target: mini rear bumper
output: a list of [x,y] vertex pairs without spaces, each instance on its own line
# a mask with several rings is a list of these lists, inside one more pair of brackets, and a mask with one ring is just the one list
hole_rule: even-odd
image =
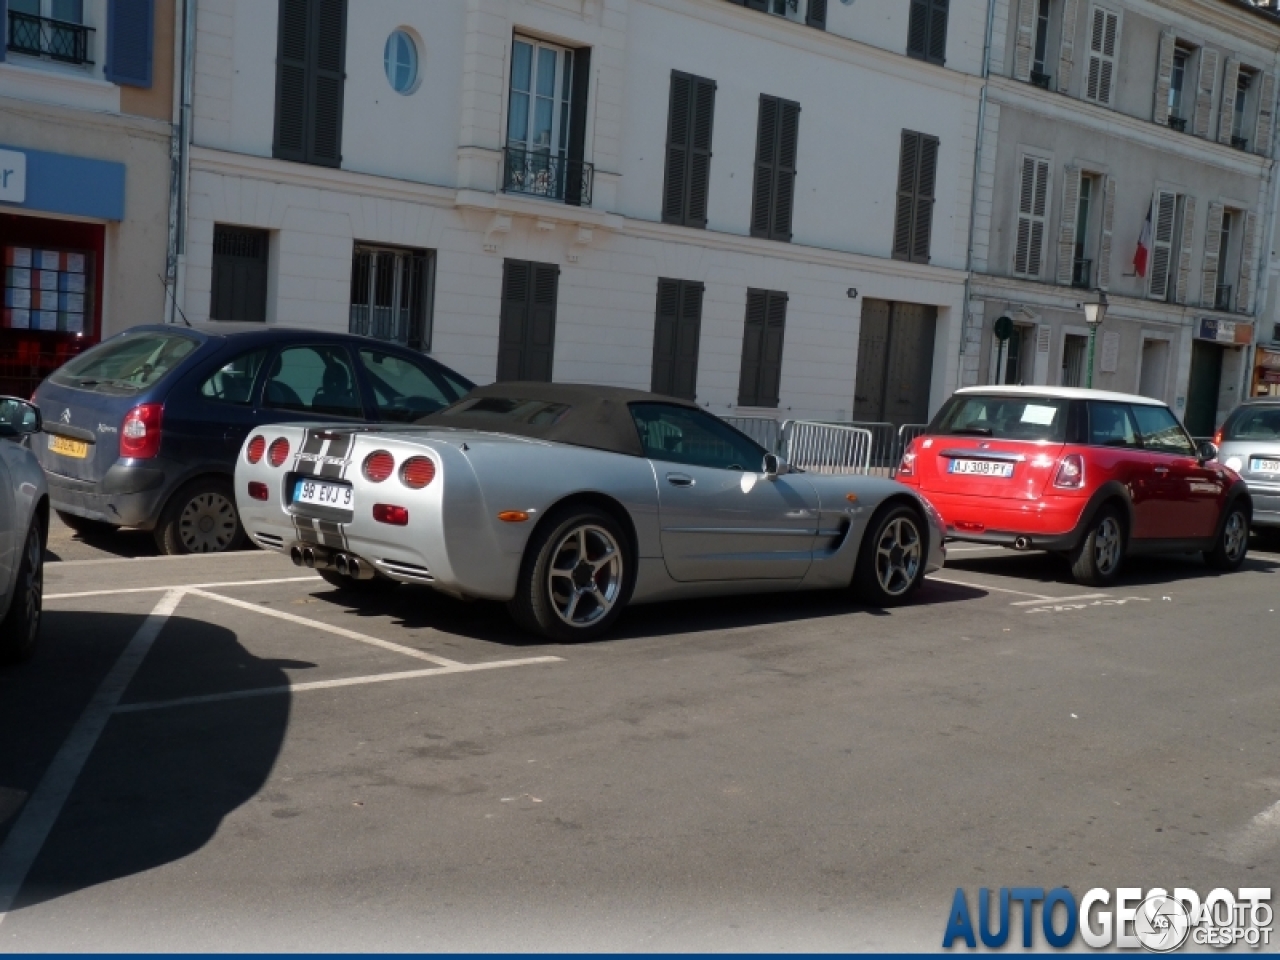
[[1002,500],[971,496],[929,492],[929,499],[943,516],[947,539],[1016,548],[1055,551],[1072,549],[1078,542],[1082,533],[1081,523],[1088,500],[1058,497],[1022,501]]

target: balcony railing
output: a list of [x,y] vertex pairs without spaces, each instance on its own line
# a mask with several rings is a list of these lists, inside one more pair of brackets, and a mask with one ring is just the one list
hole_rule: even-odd
[[1031,84],[1045,90],[1050,90],[1051,75],[1040,71],[1032,70],[1030,74],[1030,80]]
[[1187,124],[1187,118],[1170,114],[1168,118],[1168,126],[1172,129],[1181,132],[1185,132]]
[[1215,291],[1214,310],[1229,311],[1231,308],[1233,285],[1217,285]]
[[92,28],[80,24],[36,16],[21,12],[10,10],[8,14],[8,49],[15,52],[72,64],[91,64],[89,45]]
[[1087,259],[1078,258],[1073,261],[1072,284],[1073,288],[1089,289],[1091,285],[1092,265],[1092,259]]
[[503,192],[525,194],[563,202],[567,204],[589,206],[591,202],[593,171],[593,164],[539,151],[528,151],[509,147],[504,149]]
[[1232,136],[1230,142],[1232,147],[1243,151],[1247,151],[1249,142],[1248,138],[1235,136]]

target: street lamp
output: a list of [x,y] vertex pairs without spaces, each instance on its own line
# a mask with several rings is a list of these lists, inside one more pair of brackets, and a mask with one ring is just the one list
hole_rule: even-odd
[[1097,330],[1104,320],[1107,312],[1108,302],[1105,292],[1097,291],[1094,297],[1082,304],[1086,322],[1090,330],[1087,378],[1086,386],[1092,389],[1095,357],[1095,347]]

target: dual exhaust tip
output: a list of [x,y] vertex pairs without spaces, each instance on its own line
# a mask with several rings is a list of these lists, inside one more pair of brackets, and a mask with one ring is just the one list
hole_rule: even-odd
[[295,566],[318,570],[332,570],[343,576],[358,580],[370,580],[377,574],[371,563],[346,553],[333,551],[320,547],[294,545],[290,550],[290,557]]

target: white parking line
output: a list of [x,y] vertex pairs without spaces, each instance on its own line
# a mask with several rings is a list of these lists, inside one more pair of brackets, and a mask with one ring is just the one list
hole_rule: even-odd
[[965,586],[971,588],[1022,596],[1032,598],[1037,602],[1052,601],[1056,599],[1048,596],[1022,591],[990,586],[983,584],[943,578],[932,575],[928,575],[927,580],[954,585]]
[[512,667],[564,661],[555,655],[538,657],[451,666],[302,683],[235,691],[224,693],[188,697],[165,701],[154,701],[134,703],[117,706],[114,712],[119,714],[141,712],[182,706],[202,704],[312,690],[337,688],[448,674],[457,674]]
[[117,704],[167,620],[183,597],[182,589],[170,589],[159,601],[135,634],[99,686],[71,732],[62,745],[0,848],[0,924],[7,916],[27,874],[39,854],[82,770]]
[[[1056,603],[1060,603],[1108,598],[1109,594],[1103,593],[1092,593],[1065,597],[1048,598]],[[1029,600],[1025,601],[1016,601],[1010,604],[1013,606],[1033,606],[1038,605],[1044,602],[1043,600]]]
[[194,595],[218,601],[225,604],[283,620],[350,639],[415,658],[438,664],[442,667],[454,668],[468,666],[460,662],[440,657],[412,648],[349,630],[319,621],[272,609],[260,605],[213,593],[197,588],[191,588],[186,591]]
[[173,585],[60,593],[44,595],[44,600],[54,600],[166,591],[171,590],[192,590],[239,586],[263,585],[318,580],[318,574],[309,576],[234,581],[181,585]]
[[168,555],[133,557],[112,557],[69,561],[57,560],[45,560],[45,566],[63,567],[142,562],[149,561],[173,561],[224,558],[247,558],[251,556],[280,556],[276,553],[260,550],[247,550],[243,551],[227,551],[216,553],[196,553],[184,555]]

